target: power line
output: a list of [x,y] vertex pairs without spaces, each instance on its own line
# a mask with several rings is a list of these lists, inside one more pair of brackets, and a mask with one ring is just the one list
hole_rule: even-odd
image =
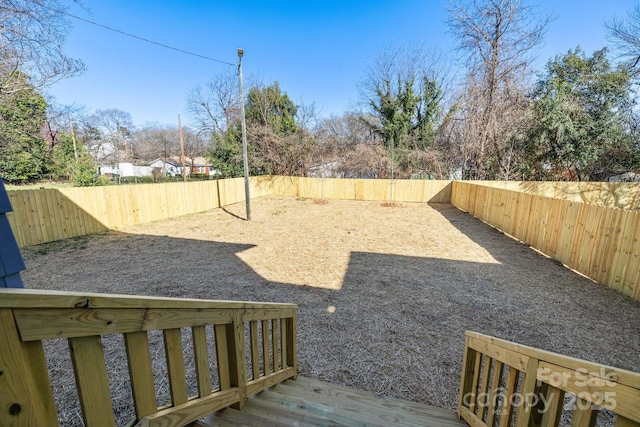
[[164,48],[207,60],[236,67],[236,64],[209,57],[174,47],[161,43],[142,37],[120,30],[80,17],[61,10],[53,9],[46,6],[46,5],[41,4],[39,5],[53,12],[61,14],[92,25],[100,27],[109,31],[115,32],[135,39],[159,46]]

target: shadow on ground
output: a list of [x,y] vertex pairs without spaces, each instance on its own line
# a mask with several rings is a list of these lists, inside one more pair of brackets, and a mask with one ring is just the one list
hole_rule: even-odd
[[[490,253],[500,263],[483,263],[352,251],[341,289],[336,290],[267,281],[237,256],[255,245],[111,232],[89,239],[69,241],[26,249],[25,256],[29,270],[22,275],[27,287],[33,288],[198,298],[298,303],[298,335],[299,369],[301,374],[346,385],[443,407],[454,408],[459,382],[465,330],[472,330],[529,345],[630,370],[640,371],[640,303],[580,276],[483,223],[449,206],[435,204],[435,209],[459,230]],[[540,265],[532,271],[531,264]]]

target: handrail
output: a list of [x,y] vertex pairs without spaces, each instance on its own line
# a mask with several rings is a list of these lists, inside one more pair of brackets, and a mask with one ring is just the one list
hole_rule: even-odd
[[[526,427],[530,426],[555,427],[559,425],[563,411],[571,413],[572,426],[586,427],[595,425],[600,407],[617,414],[616,427],[640,427],[640,374],[633,372],[570,357],[518,344],[473,332],[466,331],[465,348],[457,414],[471,426],[478,427],[509,426]],[[566,406],[565,397],[573,405]]]
[[[104,294],[6,289],[0,289],[0,426],[33,425],[50,426],[59,424],[43,347],[43,340],[64,338],[68,340],[80,404],[85,426],[111,426],[115,422],[101,337],[108,334],[123,334],[136,418],[132,423],[136,426],[182,426],[227,406],[242,408],[249,396],[286,379],[296,377],[296,306],[292,304],[261,303],[148,297]],[[149,343],[148,331],[162,330],[171,400],[170,406],[158,408]],[[187,392],[181,328],[191,328],[197,388],[197,396],[189,396]],[[217,360],[218,389],[212,390],[208,344],[214,344]],[[214,341],[207,332],[207,326],[214,330]],[[246,349],[245,337],[250,344]]]

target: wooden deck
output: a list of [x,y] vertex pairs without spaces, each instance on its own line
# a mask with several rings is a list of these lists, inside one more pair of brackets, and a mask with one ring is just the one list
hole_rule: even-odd
[[380,426],[396,425],[401,426],[452,427],[468,426],[459,420],[454,412],[421,404],[378,395],[363,391],[299,376],[296,380],[287,380],[250,397],[242,410],[227,408],[213,414],[204,421],[194,423],[193,427],[230,426]]

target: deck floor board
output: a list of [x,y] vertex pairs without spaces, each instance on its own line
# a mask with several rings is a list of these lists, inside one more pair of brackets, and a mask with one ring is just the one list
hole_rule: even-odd
[[417,403],[393,398],[299,376],[297,380],[288,380],[249,398],[244,410],[225,409],[211,415],[199,425],[211,427],[242,426],[385,426],[391,425],[406,426],[445,427],[459,427],[467,425],[458,419],[454,412]]

